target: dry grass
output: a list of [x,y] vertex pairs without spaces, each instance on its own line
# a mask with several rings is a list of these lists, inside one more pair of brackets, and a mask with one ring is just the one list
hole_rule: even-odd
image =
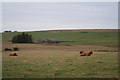
[[86,46],[74,45],[70,46],[60,45],[49,45],[31,44],[17,44],[3,43],[3,49],[6,47],[11,48],[16,47],[20,48],[20,51],[17,51],[18,56],[15,57],[9,56],[9,53],[14,52],[14,51],[9,52],[3,51],[3,69],[2,67],[3,73],[3,78],[111,78],[118,77],[118,53],[116,52],[93,52],[95,53],[91,56],[87,57],[83,57],[79,56],[79,51],[85,49],[83,50],[87,50],[106,49],[111,49],[115,50],[118,48],[113,47],[95,46]]

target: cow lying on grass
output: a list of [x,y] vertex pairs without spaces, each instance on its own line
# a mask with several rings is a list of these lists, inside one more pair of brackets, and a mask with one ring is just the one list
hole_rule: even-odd
[[15,53],[10,53],[9,56],[17,56],[17,54]]
[[5,47],[4,51],[12,51],[12,49],[6,48]]
[[9,48],[5,48],[4,51],[19,51],[19,48],[15,47],[14,46],[13,50]]
[[80,51],[80,56],[92,56],[90,55],[94,53],[92,51],[88,52]]

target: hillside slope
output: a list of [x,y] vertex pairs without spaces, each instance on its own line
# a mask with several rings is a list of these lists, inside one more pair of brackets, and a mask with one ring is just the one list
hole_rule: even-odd
[[[97,32],[93,31],[94,32],[90,31],[92,32],[88,31],[84,31],[85,30],[81,31],[76,31],[78,32],[74,31],[56,31],[58,32],[54,31],[52,31],[38,32],[40,31],[36,32],[24,32],[30,34],[31,34],[33,38],[33,39],[36,43],[39,39],[51,39],[62,40],[71,41],[75,41],[73,42],[59,43],[62,44],[69,44],[73,45],[71,44],[80,45],[97,45],[112,46],[117,46],[118,42],[118,32],[113,30],[114,31],[107,31],[109,30],[105,31],[105,30]],[[13,32],[11,33],[2,33],[2,40],[3,42],[7,42],[11,40],[13,39],[11,38],[15,35],[23,33],[21,32]]]

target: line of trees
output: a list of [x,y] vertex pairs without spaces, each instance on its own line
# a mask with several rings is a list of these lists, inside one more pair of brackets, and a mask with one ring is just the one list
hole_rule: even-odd
[[8,32],[18,32],[16,31],[4,31],[5,33]]
[[33,40],[32,35],[26,34],[24,32],[21,34],[17,35],[12,38],[12,43],[33,43]]

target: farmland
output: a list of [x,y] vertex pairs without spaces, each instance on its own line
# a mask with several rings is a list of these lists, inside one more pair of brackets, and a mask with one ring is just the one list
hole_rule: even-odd
[[[3,78],[118,78],[118,50],[117,46],[118,42],[118,33],[116,32],[107,32],[103,31],[105,32],[89,32],[85,33],[81,32],[25,32],[32,35],[35,42],[39,39],[54,39],[70,41],[76,41],[69,43],[69,42],[57,44],[13,44],[7,41],[10,41],[14,35],[20,34],[20,32],[10,33],[3,33],[3,46],[2,50],[3,64],[2,71]],[[93,51],[93,55],[91,56],[80,56],[79,53],[81,50],[88,51]],[[17,51],[4,51],[4,48],[9,48],[14,49],[12,48],[17,47],[21,50]],[[9,56],[9,53],[11,53],[15,52],[19,55],[17,56]],[[108,50],[107,52],[97,51],[98,50]],[[71,46],[65,46],[69,44]],[[105,36],[109,36],[110,37],[105,37]]]
[[[66,43],[68,42],[64,43],[60,43],[63,44],[71,44],[86,45],[96,45],[111,46],[118,46],[118,32],[89,32],[85,33],[81,32],[25,32],[32,35],[33,37],[33,39],[35,42],[39,40],[40,39],[54,39],[61,40],[72,41],[76,41],[72,43]],[[15,35],[20,34],[22,33],[19,32],[15,33],[3,33],[3,37],[1,38],[3,38],[3,42],[9,41],[13,39],[11,38]],[[107,36],[109,37],[106,37]]]

